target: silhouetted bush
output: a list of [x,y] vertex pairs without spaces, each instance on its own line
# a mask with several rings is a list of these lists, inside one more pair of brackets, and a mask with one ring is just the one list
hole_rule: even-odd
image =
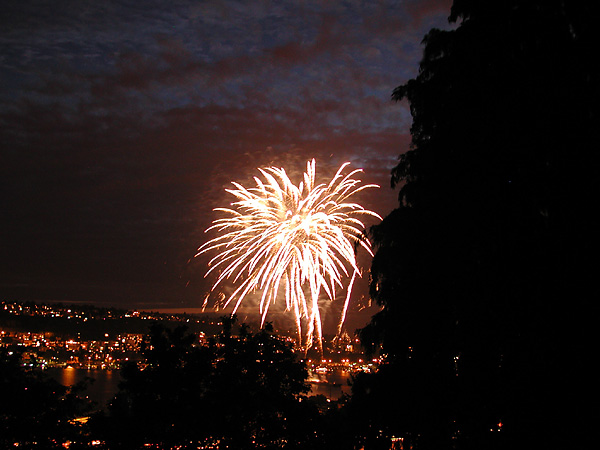
[[77,395],[85,387],[84,382],[71,387],[65,387],[38,369],[24,367],[21,361],[21,355],[16,351],[0,348],[0,448],[62,448],[63,443],[70,442],[73,449],[87,442],[82,423],[72,420],[85,415],[91,410],[91,404]]
[[96,415],[91,421],[93,435],[106,443],[107,448],[136,448],[153,443],[161,448],[196,448],[200,446],[236,449],[269,448],[313,448],[318,437],[319,411],[316,405],[305,396],[309,389],[305,364],[297,358],[290,343],[273,335],[271,327],[267,325],[258,333],[251,333],[245,325],[240,326],[236,336],[231,333],[236,319],[223,318],[223,332],[205,344],[200,344],[195,335],[187,334],[184,326],[171,330],[157,324],[153,326],[143,345],[143,363],[130,363],[123,367],[120,389],[106,413]]

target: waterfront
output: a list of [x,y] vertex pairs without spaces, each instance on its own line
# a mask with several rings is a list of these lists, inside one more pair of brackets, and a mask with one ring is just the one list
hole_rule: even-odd
[[310,395],[323,395],[332,400],[336,400],[344,394],[350,394],[351,389],[348,383],[351,379],[350,373],[345,369],[337,367],[328,370],[322,373],[310,371],[309,380],[311,387]]

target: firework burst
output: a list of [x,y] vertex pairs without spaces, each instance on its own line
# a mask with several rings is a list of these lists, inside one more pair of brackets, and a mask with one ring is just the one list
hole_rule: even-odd
[[[259,170],[263,178],[253,177],[257,187],[247,188],[233,181],[235,189],[225,189],[237,199],[229,208],[215,208],[226,217],[216,219],[207,231],[216,231],[219,235],[200,247],[196,256],[208,252],[215,252],[206,275],[217,273],[213,291],[226,280],[230,280],[236,288],[226,301],[225,306],[235,301],[234,314],[248,293],[260,291],[260,311],[263,324],[270,306],[280,293],[285,296],[286,309],[294,312],[299,339],[308,350],[315,336],[321,350],[322,332],[319,298],[323,293],[329,301],[336,299],[336,289],[344,289],[343,280],[349,278],[343,309],[338,328],[339,334],[344,321],[355,276],[361,274],[356,259],[356,250],[360,245],[372,256],[370,244],[365,235],[361,216],[381,217],[349,199],[359,192],[377,185],[361,185],[361,181],[353,177],[362,170],[355,170],[343,176],[343,171],[349,163],[343,164],[328,184],[315,184],[315,160],[307,162],[307,169],[299,185],[294,185],[283,168],[270,167]],[[306,328],[304,336],[302,330],[303,321]]]

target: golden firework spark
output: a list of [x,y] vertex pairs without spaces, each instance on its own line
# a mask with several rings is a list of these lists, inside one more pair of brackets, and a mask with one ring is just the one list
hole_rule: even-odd
[[302,343],[302,320],[306,323],[305,343],[307,349],[311,346],[314,335],[321,347],[322,331],[319,303],[320,294],[325,293],[328,300],[335,300],[336,288],[343,289],[342,279],[350,278],[338,330],[339,334],[344,321],[355,276],[361,274],[356,259],[356,249],[359,243],[372,257],[370,244],[364,233],[364,225],[359,218],[366,215],[381,218],[378,214],[350,201],[350,197],[365,189],[379,186],[373,184],[363,185],[354,176],[362,171],[357,169],[344,176],[343,171],[349,163],[343,164],[328,184],[315,184],[315,159],[307,162],[307,170],[298,186],[293,184],[283,168],[270,167],[259,170],[263,178],[254,177],[257,186],[247,189],[233,181],[234,189],[225,189],[237,199],[229,208],[215,208],[226,216],[215,220],[207,232],[213,230],[220,234],[200,247],[196,256],[211,251],[217,251],[216,255],[209,263],[210,268],[205,276],[214,272],[218,274],[212,290],[229,278],[237,287],[227,300],[225,306],[235,300],[234,314],[248,293],[261,291],[260,310],[263,324],[270,305],[274,303],[279,293],[284,292],[287,310],[293,311],[299,338]]

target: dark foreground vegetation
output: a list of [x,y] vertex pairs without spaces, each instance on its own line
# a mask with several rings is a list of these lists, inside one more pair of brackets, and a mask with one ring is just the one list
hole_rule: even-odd
[[32,372],[22,372],[13,356],[2,354],[0,430],[2,447],[33,442],[86,444],[96,439],[108,448],[136,448],[150,442],[160,448],[290,448],[441,449],[590,448],[586,440],[596,428],[585,402],[594,397],[592,382],[598,292],[593,282],[595,250],[598,134],[599,81],[592,38],[596,27],[593,2],[558,0],[454,1],[449,19],[458,25],[451,31],[432,30],[424,39],[425,49],[418,76],[393,92],[395,101],[409,101],[413,118],[411,150],[401,156],[391,182],[400,187],[399,207],[370,232],[377,250],[372,266],[372,296],[383,308],[360,333],[363,344],[387,358],[377,373],[356,378],[351,396],[334,405],[306,398],[305,370],[289,348],[266,329],[256,334],[241,330],[239,339],[232,338],[229,322],[218,339],[206,346],[194,348],[184,330],[151,329],[144,352],[145,366],[125,365],[121,390],[106,413],[93,416],[85,426],[69,420],[82,413],[75,389],[65,389]]
[[377,249],[372,265],[371,295],[383,308],[360,333],[363,343],[386,354],[388,364],[354,391],[352,402],[362,406],[365,448],[378,448],[372,443],[380,439],[384,448],[392,435],[419,449],[586,448],[594,426],[583,405],[594,391],[590,370],[594,358],[598,312],[593,259],[597,253],[593,237],[598,223],[590,203],[598,190],[599,76],[593,61],[594,9],[589,2],[573,0],[511,0],[499,1],[455,0],[449,18],[460,26],[450,31],[433,30],[424,38],[425,49],[418,76],[393,91],[393,100],[409,102],[413,118],[411,150],[401,156],[392,174],[392,183],[399,186],[399,207],[371,232]]
[[309,390],[306,367],[293,351],[290,343],[273,335],[269,324],[257,333],[251,333],[244,324],[232,330],[235,319],[224,319],[223,331],[205,345],[195,345],[196,336],[185,332],[183,326],[170,331],[156,324],[143,344],[144,370],[136,362],[123,366],[120,390],[106,412],[93,416],[89,424],[92,435],[106,443],[108,448],[137,448],[146,443],[158,444],[162,448],[180,447],[185,448],[309,448],[316,435],[302,428],[304,424],[317,425],[318,410],[314,402],[308,401],[305,395]]
[[69,388],[63,387],[39,370],[23,368],[18,354],[0,348],[0,394],[3,400],[0,408],[0,448],[10,448],[17,442],[19,448],[82,448],[131,449],[152,447],[169,449],[226,448],[230,449],[279,448],[303,449],[320,448],[336,437],[338,413],[338,404],[319,396],[308,397],[307,368],[288,340],[275,336],[269,324],[253,334],[245,324],[238,325],[234,318],[222,318],[222,332],[201,345],[196,334],[188,333],[185,325],[170,329],[159,323],[153,324],[143,342],[141,361],[122,366],[119,391],[105,411],[93,412],[94,406],[77,394],[85,388],[86,382]]

